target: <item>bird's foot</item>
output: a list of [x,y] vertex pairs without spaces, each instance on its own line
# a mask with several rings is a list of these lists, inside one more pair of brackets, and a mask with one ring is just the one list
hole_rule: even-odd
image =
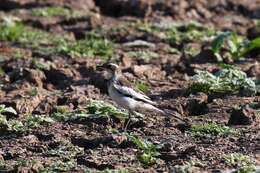
[[131,118],[128,118],[128,119],[126,123],[124,128],[124,132],[127,132],[127,130],[131,120]]

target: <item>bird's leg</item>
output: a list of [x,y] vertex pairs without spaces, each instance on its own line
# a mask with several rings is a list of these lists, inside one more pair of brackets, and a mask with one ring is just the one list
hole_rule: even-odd
[[124,131],[127,131],[128,126],[131,120],[131,113],[132,115],[131,111],[127,112],[130,113],[128,115],[128,119],[126,124],[124,128]]

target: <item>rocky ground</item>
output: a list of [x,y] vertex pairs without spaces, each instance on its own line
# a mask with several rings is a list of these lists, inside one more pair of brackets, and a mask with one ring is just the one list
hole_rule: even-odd
[[[217,0],[135,0],[39,0],[3,0],[0,4],[0,105],[0,172],[150,172],[217,172],[233,169],[237,172],[254,172],[256,166],[260,164],[260,83],[259,46],[243,54],[224,45],[219,52],[220,60],[214,52],[212,46],[214,38],[222,31],[235,31],[240,39],[251,41],[260,36],[260,0],[245,1]],[[136,115],[130,123],[128,130],[124,132],[124,124],[127,118],[127,113],[112,106],[116,106],[107,95],[106,80],[103,72],[97,67],[108,61],[118,63],[126,80],[132,87],[145,93],[158,103],[160,108],[173,112],[189,122],[189,126],[170,117],[149,113]],[[222,88],[217,90],[202,87],[194,88],[194,77],[199,69],[217,75],[222,69],[233,70],[233,66],[240,69],[235,72],[246,76],[246,80],[239,78],[227,91]],[[236,75],[226,79],[234,82]],[[230,36],[226,38],[237,38]]]

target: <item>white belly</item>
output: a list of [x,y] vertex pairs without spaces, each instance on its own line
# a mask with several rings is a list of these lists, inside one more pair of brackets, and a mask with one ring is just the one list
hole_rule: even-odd
[[114,89],[111,85],[108,90],[109,95],[114,102],[115,102],[121,107],[128,110],[135,110],[138,105],[138,102],[135,100],[129,97],[126,97],[122,95],[116,91]]

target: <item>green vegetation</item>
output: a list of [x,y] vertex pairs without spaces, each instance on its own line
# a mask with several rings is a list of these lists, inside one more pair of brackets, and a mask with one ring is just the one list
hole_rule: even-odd
[[1,23],[0,28],[0,40],[3,41],[17,41],[24,37],[24,33],[26,29],[24,25],[22,23],[18,22],[14,23]]
[[44,168],[39,171],[39,173],[47,173],[54,172],[52,173],[61,172],[67,172],[71,171],[75,166],[76,168],[76,164],[77,164],[75,160],[68,161],[64,161],[64,162],[59,160],[58,161],[54,161],[50,163],[45,165]]
[[44,154],[47,156],[53,157],[57,157],[61,158],[65,160],[71,160],[78,154],[82,154],[83,152],[83,148],[77,147],[79,146],[74,146],[71,142],[67,141],[61,141],[59,145],[56,147],[50,150],[47,150]]
[[244,95],[253,95],[257,93],[257,88],[255,82],[251,79],[247,77],[246,73],[236,68],[226,68],[218,71],[215,75],[209,72],[205,71],[197,71],[197,74],[193,76],[192,81],[193,79],[193,82],[188,91],[192,93],[197,92],[202,92],[210,94],[215,93],[240,93]]
[[31,115],[27,116],[23,122],[25,130],[26,129],[30,129],[37,128],[43,125],[47,124],[51,124],[55,122],[54,119],[51,118],[43,115]]
[[16,132],[21,130],[19,129],[21,129],[23,125],[20,121],[14,120],[7,120],[5,115],[2,114],[10,114],[15,115],[17,114],[15,110],[11,107],[5,107],[5,105],[0,105],[0,132]]
[[212,36],[215,35],[215,31],[213,29],[206,27],[201,24],[197,22],[193,22],[181,23],[175,22],[177,23],[155,23],[157,24],[144,23],[137,25],[137,28],[142,31],[154,34],[159,37],[164,39],[172,45],[178,45],[183,44],[189,42],[199,42],[207,40]]
[[0,171],[4,171],[6,168],[6,164],[4,160],[0,160]]
[[239,168],[238,168],[234,171],[231,173],[256,173],[255,170],[256,172],[256,167],[254,165],[250,165],[248,166],[243,166]]
[[148,51],[142,50],[138,50],[140,51],[131,51],[127,52],[128,56],[135,58],[140,58],[144,60],[146,62],[150,62],[152,59],[159,58],[159,54],[158,54],[155,52],[154,52],[147,50]]
[[64,162],[59,160],[51,161],[44,163],[44,164],[37,160],[18,160],[14,166],[14,170],[16,170],[16,171],[24,167],[32,172],[47,173],[62,172],[66,172],[71,170],[75,167],[76,163],[74,160],[70,161],[64,161]]
[[114,46],[112,42],[104,38],[100,37],[96,35],[91,34],[84,39],[69,43],[64,43],[61,48],[61,52],[73,56],[86,56],[90,57],[97,56],[107,59],[112,56],[112,55],[114,51]]
[[130,169],[124,168],[119,168],[117,169],[106,169],[101,171],[90,169],[86,169],[85,168],[84,173],[131,173],[136,172]]
[[145,165],[147,165],[149,166],[154,164],[158,162],[157,161],[156,156],[158,156],[161,154],[157,151],[162,147],[159,145],[155,145],[148,141],[144,141],[139,138],[140,137],[129,135],[130,140],[137,146],[137,154],[136,152],[137,158],[138,160]]
[[[242,36],[239,36],[237,33],[233,32],[223,32],[225,33],[221,33],[215,37],[215,38],[212,42],[211,46],[211,50],[212,50],[217,59],[217,61],[223,61],[223,58],[221,57],[226,56],[233,58],[231,59],[237,60],[241,58],[246,54],[255,49],[260,48],[260,38],[257,38],[253,40],[249,41]],[[224,50],[225,54],[222,56],[223,55],[221,55]]]
[[1,115],[0,116],[0,131],[4,133],[22,133],[34,128],[37,128],[43,125],[48,124],[54,123],[54,121],[53,119],[48,117],[44,117],[43,115],[30,115],[25,119],[21,121],[22,120],[13,119],[7,120],[5,116]]
[[238,131],[227,126],[223,125],[216,124],[214,121],[213,123],[209,123],[201,124],[192,125],[190,132],[191,132],[192,136],[197,137],[206,137],[210,138],[219,137],[226,137],[230,135],[235,136],[233,135],[238,135],[239,133]]
[[182,165],[178,165],[174,166],[174,168],[176,173],[192,173],[192,172],[194,168],[194,163],[193,162],[189,162],[186,164]]
[[37,172],[41,170],[42,168],[43,170],[43,166],[39,161],[35,160],[27,160],[19,159],[21,160],[17,160],[14,166],[14,170],[17,171],[21,168],[23,167],[27,167],[26,168],[35,172]]
[[63,16],[68,16],[72,13],[71,12],[69,9],[62,7],[56,6],[58,7],[49,7],[39,8],[35,8],[32,10],[32,14],[36,16],[48,17]]
[[68,110],[64,107],[60,107],[56,110],[58,111],[52,115],[53,118],[59,121],[71,121],[80,120],[82,121],[87,120],[92,118],[105,117],[109,118],[111,117],[115,117],[119,119],[124,119],[128,117],[128,114],[119,110],[110,104],[106,103],[102,101],[90,101],[86,107],[86,111],[82,110],[76,110],[70,111]]
[[2,18],[2,22],[0,24],[0,41],[7,41],[19,43],[23,46],[21,47],[26,47],[33,48],[40,52],[44,52],[46,54],[51,53],[55,53],[59,52],[61,48],[60,47],[65,44],[66,41],[72,40],[73,39],[63,35],[63,36],[55,34],[55,35],[44,31],[27,26],[20,22],[19,19],[12,17],[4,17],[6,18]]
[[200,167],[204,165],[200,162],[198,161],[190,161],[188,162],[187,162],[183,165],[178,165],[174,166],[174,172],[179,173],[187,173],[198,172],[194,170],[197,168],[195,167]]
[[16,110],[11,107],[7,107],[4,105],[0,105],[0,115],[7,113],[13,114],[16,115],[17,114]]
[[135,82],[135,88],[140,91],[144,93],[147,93],[150,89],[149,85],[146,83],[142,81],[139,81]]
[[30,89],[26,92],[30,97],[34,97],[38,95],[38,89],[36,87],[34,87]]
[[25,25],[20,22],[13,19],[6,18],[2,24],[1,22],[0,29],[0,41],[8,41],[17,42],[23,44],[24,47],[28,46],[32,48],[36,48],[37,51],[51,54],[56,53],[63,53],[68,54],[72,56],[90,56],[88,57],[98,56],[103,58],[107,58],[111,57],[114,51],[114,47],[113,43],[106,39],[94,34],[88,34],[85,39],[80,40],[76,41],[72,40],[72,38],[63,37],[59,35],[54,35],[47,32],[35,29]]
[[232,154],[228,154],[225,156],[224,157],[225,162],[232,166],[238,166],[247,165],[254,164],[254,162],[249,156],[241,154],[242,153],[230,153]]
[[97,115],[101,115],[112,116],[116,117],[120,119],[122,118],[124,119],[128,117],[128,114],[125,112],[118,110],[117,108],[110,104],[106,103],[102,101],[91,101],[89,105],[88,104],[87,109],[90,114]]
[[224,156],[224,161],[231,166],[235,167],[237,169],[232,173],[251,173],[256,171],[255,165],[254,167],[255,161],[253,159],[246,155],[244,155],[240,153],[232,153]]
[[45,115],[29,115],[23,120],[11,119],[7,120],[5,116],[2,114],[17,114],[15,110],[11,107],[5,107],[4,105],[0,105],[0,131],[4,133],[21,133],[27,131],[31,129],[40,127],[42,125],[47,124],[54,123],[54,121],[52,118],[44,116]]

